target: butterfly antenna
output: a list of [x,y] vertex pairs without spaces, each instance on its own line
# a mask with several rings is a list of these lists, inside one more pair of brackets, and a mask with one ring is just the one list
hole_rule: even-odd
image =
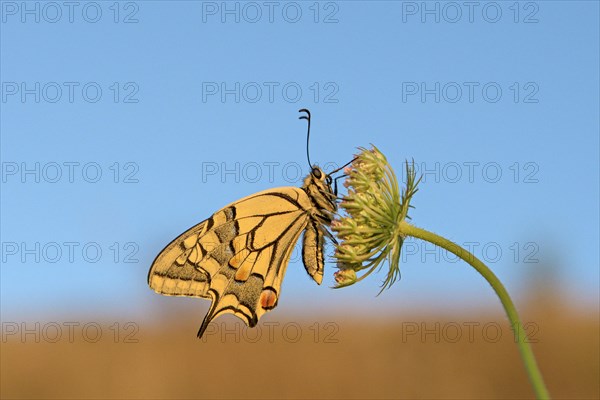
[[311,115],[309,110],[307,109],[300,109],[299,112],[304,112],[308,115],[303,115],[298,118],[301,119],[306,119],[308,123],[307,134],[307,142],[306,146],[307,158],[309,165],[309,169],[312,169],[312,164],[310,160],[309,149],[310,128],[311,126]]
[[343,169],[347,166],[354,162],[358,157],[356,157],[350,161],[342,166],[336,169],[328,174],[326,175],[330,176]]

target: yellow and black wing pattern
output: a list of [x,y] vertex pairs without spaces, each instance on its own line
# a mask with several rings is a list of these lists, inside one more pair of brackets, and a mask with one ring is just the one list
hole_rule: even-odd
[[188,296],[209,298],[213,301],[198,333],[200,338],[210,322],[221,314],[232,313],[245,321],[248,326],[254,327],[262,315],[275,307],[279,298],[282,281],[293,249],[301,233],[305,231],[303,242],[303,259],[307,272],[317,283],[321,283],[323,275],[323,225],[315,217],[315,203],[303,188],[283,187],[260,192],[242,199],[223,208],[204,221],[191,228],[170,243],[156,258],[149,271],[148,282],[151,288],[161,294],[176,296]]

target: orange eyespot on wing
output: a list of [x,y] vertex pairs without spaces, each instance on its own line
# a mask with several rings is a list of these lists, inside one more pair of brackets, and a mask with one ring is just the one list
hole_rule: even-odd
[[262,292],[260,298],[260,304],[263,309],[268,310],[269,310],[275,307],[277,303],[277,293],[273,290],[269,288],[265,288]]

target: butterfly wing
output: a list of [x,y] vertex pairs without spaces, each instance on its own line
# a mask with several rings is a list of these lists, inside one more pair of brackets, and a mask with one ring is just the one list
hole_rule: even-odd
[[189,229],[167,245],[155,259],[149,271],[148,280],[149,286],[158,293],[174,296],[209,297],[207,293],[209,286],[210,278],[204,270],[198,267],[198,238],[201,233],[205,231],[209,220],[205,220]]
[[302,256],[303,262],[307,272],[317,284],[321,284],[323,278],[324,268],[324,260],[323,253],[325,230],[323,225],[314,220],[310,220],[307,225],[303,237]]
[[191,228],[172,242],[158,255],[149,272],[149,286],[161,294],[212,298],[212,303],[198,334],[199,338],[213,318],[225,313],[232,313],[246,322],[251,327],[255,326],[261,316],[275,307],[279,297],[282,282],[292,250],[300,235],[310,221],[311,202],[305,191],[299,188],[285,187],[265,191],[247,197],[225,207],[206,220]]

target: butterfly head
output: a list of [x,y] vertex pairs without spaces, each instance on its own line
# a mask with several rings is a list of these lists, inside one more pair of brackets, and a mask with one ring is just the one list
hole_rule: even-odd
[[328,191],[333,193],[331,185],[332,183],[332,179],[330,175],[324,173],[324,171],[316,165],[312,167],[311,172],[305,179],[304,182],[305,186],[311,184],[318,186],[322,190]]

